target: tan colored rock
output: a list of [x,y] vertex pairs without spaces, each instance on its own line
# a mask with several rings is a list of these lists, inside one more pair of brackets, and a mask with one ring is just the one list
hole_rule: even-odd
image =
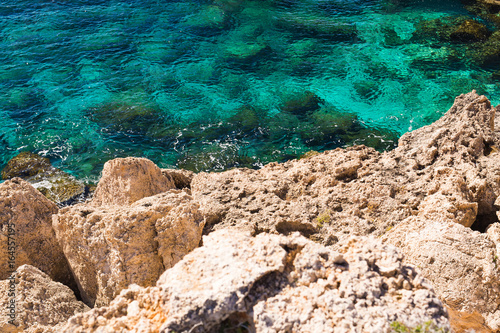
[[[479,241],[484,235],[454,239],[453,243],[456,249],[466,248],[470,239],[475,239],[474,248],[477,253],[491,253],[499,241],[493,239],[492,223],[498,221],[497,212],[500,206],[500,117],[495,118],[496,108],[492,107],[487,98],[472,92],[458,97],[450,110],[434,123],[402,136],[395,150],[383,153],[361,146],[335,150],[280,164],[272,163],[259,170],[237,169],[219,173],[199,173],[192,181],[192,193],[207,216],[207,231],[231,227],[255,233],[264,232],[288,234],[296,230],[311,239],[335,246],[352,235],[368,235],[381,236],[399,224],[409,225],[414,218],[429,235],[441,233],[439,224],[426,225],[423,221],[456,222],[455,230],[460,225],[484,232],[490,225],[487,240]],[[424,274],[432,280],[439,295],[445,299],[464,299],[463,309],[469,312],[478,311],[491,327],[498,327],[494,309],[498,304],[495,297],[487,293],[491,285],[484,285],[482,277],[496,275],[485,262],[451,249],[449,255],[436,256],[434,264],[422,267]],[[469,267],[470,271],[462,272],[471,282],[462,277],[447,282],[434,279],[431,271],[440,272],[440,267],[448,267],[450,260],[460,267]],[[440,242],[432,242],[428,251],[440,251]],[[483,273],[474,273],[477,267],[482,267]],[[459,273],[451,271],[444,274],[452,276]],[[450,282],[463,281],[455,287]],[[421,263],[408,259],[410,263]],[[415,246],[416,254],[420,247]]]
[[495,330],[500,329],[500,263],[498,250],[500,234],[500,223],[494,223],[487,233],[480,233],[453,222],[444,220],[438,221],[428,220],[415,217],[411,217],[388,232],[384,237],[387,242],[398,247],[405,256],[405,261],[420,268],[424,276],[429,279],[442,300],[455,310],[468,313],[477,312],[485,318],[487,324]]
[[90,203],[77,205],[61,209],[58,214],[53,216],[53,226],[59,241],[74,273],[84,302],[91,306],[102,306],[107,304],[123,289],[133,283],[143,286],[152,286],[166,269],[170,268],[186,254],[199,245],[204,224],[204,219],[197,205],[187,193],[179,190],[170,191],[141,199],[128,206],[109,206],[97,207]]
[[191,182],[195,175],[195,173],[191,171],[187,170],[179,169],[161,169],[162,174],[166,177],[172,179],[177,189],[191,188]]
[[[30,333],[54,333],[59,332],[62,325],[72,316],[78,313],[85,312],[91,310],[85,305],[76,299],[74,293],[66,286],[60,283],[52,281],[49,276],[31,265],[23,265],[18,267],[13,276],[15,280],[15,286],[11,283],[12,279],[8,279],[0,280],[0,321],[0,332],[5,333],[15,333],[19,332]],[[11,296],[15,294],[15,298]]]
[[108,307],[98,308],[72,317],[62,331],[74,333],[89,332],[219,332],[222,327],[244,327],[251,332],[390,332],[395,323],[412,328],[427,325],[431,328],[440,328],[445,332],[449,331],[449,323],[445,309],[427,282],[414,267],[404,265],[401,257],[394,247],[382,246],[380,242],[365,238],[352,239],[337,251],[310,241],[296,233],[288,237],[261,233],[255,237],[233,230],[219,230],[203,238],[203,246],[186,255],[180,262],[160,276],[156,287],[143,288],[133,285],[123,291]]
[[128,157],[114,159],[105,163],[102,173],[102,176],[99,182],[92,201],[94,205],[98,206],[103,205],[128,205],[140,199],[158,194],[176,188],[173,180],[164,176],[161,171],[154,163],[147,159],[141,158]]
[[45,197],[28,183],[20,178],[15,178],[0,184],[0,280],[6,279],[18,267],[25,264],[35,266],[47,274],[54,280],[65,284],[76,289],[75,283],[69,266],[52,228],[52,214],[57,213],[58,209],[56,205]]
[[333,150],[299,160],[290,161],[282,164],[272,163],[259,170],[236,169],[220,173],[201,173],[195,176],[192,182],[192,193],[207,215],[208,225],[215,229],[231,226],[254,232],[266,231],[286,234],[297,230],[307,237],[331,244],[350,235],[379,235],[410,216],[417,215],[428,218],[443,217],[464,225],[481,229],[480,224],[495,213],[494,201],[500,194],[500,155],[495,147],[500,147],[500,137],[495,129],[495,109],[485,97],[472,92],[458,97],[450,110],[440,119],[433,124],[403,135],[399,142],[399,147],[392,151],[381,154],[370,148],[360,146]]

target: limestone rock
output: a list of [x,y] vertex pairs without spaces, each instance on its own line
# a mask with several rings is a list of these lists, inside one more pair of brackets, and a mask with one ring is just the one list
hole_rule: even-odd
[[[2,310],[0,313],[0,331],[4,333],[15,333],[19,332],[30,333],[54,333],[59,332],[60,327],[72,316],[78,313],[85,312],[90,310],[86,305],[76,299],[74,293],[66,286],[60,283],[52,281],[49,276],[31,265],[21,265],[13,274],[16,283],[14,289],[11,282],[14,279],[5,279],[0,281],[0,305]],[[15,303],[11,302],[14,298],[9,296],[15,289]],[[10,312],[9,306],[13,309],[12,313],[14,318],[9,317]],[[12,320],[15,325],[8,322]]]
[[372,239],[362,238],[352,239],[337,251],[312,242],[297,234],[288,237],[266,234],[251,237],[244,233],[228,230],[221,230],[204,237],[202,246],[184,257],[180,262],[161,276],[156,287],[143,288],[134,285],[124,291],[107,307],[93,309],[89,312],[72,317],[61,332],[121,332],[130,331],[153,332],[218,332],[222,327],[248,325],[248,330],[258,332],[375,332],[389,332],[394,324],[414,327],[430,321],[429,325],[449,332],[449,324],[445,309],[427,282],[414,267],[403,265],[401,256],[394,247],[384,246]]
[[29,152],[22,152],[10,160],[7,165],[2,171],[2,179],[11,179],[15,177],[19,177],[27,181],[46,196],[50,200],[58,204],[63,205],[85,195],[86,186],[71,175],[59,169],[52,166],[48,158]]
[[6,279],[19,266],[26,264],[35,266],[47,274],[54,280],[65,284],[77,290],[68,264],[52,228],[52,214],[57,213],[58,209],[56,205],[45,197],[28,183],[20,178],[15,178],[0,184],[0,279]]
[[[500,120],[495,117],[496,110],[485,97],[473,92],[457,97],[453,106],[437,122],[401,136],[397,149],[381,154],[370,148],[360,146],[329,151],[299,160],[290,161],[282,164],[272,163],[259,170],[236,169],[220,173],[198,173],[191,183],[192,194],[207,217],[207,231],[232,227],[254,233],[266,232],[286,234],[296,231],[311,239],[336,247],[351,235],[369,235],[380,236],[412,217],[422,221],[445,221],[483,232],[488,228],[495,230],[491,223],[498,221],[496,201],[500,194],[500,139],[499,132]],[[481,303],[480,298],[491,287],[482,285],[480,277],[474,277],[476,282],[467,284],[469,296],[462,295],[466,289],[442,288],[438,286],[440,280],[434,285],[438,294],[445,299],[458,299],[471,300],[465,306],[468,312],[479,311],[491,327],[497,327],[491,308]],[[424,275],[447,265],[450,258],[438,255],[434,264],[423,270]],[[489,241],[479,242],[477,252],[490,252],[498,241],[492,240],[490,231]],[[467,247],[467,240],[456,237],[456,248]]]
[[161,174],[167,178],[168,178],[172,179],[175,186],[178,189],[190,188],[191,186],[191,182],[195,174],[194,172],[188,170],[180,169],[161,169]]
[[495,223],[485,234],[474,231],[459,224],[444,220],[438,221],[429,220],[416,217],[411,217],[388,232],[384,237],[387,242],[398,247],[405,256],[405,261],[417,266],[422,270],[422,274],[430,280],[443,301],[456,310],[471,313],[476,311],[485,318],[487,324],[495,330],[500,329],[500,262],[497,258],[500,254],[497,249],[500,232],[500,223]]
[[138,200],[164,192],[175,187],[173,180],[162,175],[161,171],[154,163],[147,159],[130,157],[126,158],[119,158],[111,160],[105,163],[102,173],[102,176],[99,182],[92,201],[94,205],[128,205]]
[[[331,244],[352,234],[359,235],[373,234],[379,236],[408,217],[415,215],[430,218],[443,217],[464,225],[480,229],[482,221],[495,214],[494,200],[500,195],[499,168],[500,154],[495,153],[496,147],[500,147],[500,137],[494,129],[495,109],[485,97],[472,92],[458,97],[450,110],[435,123],[402,136],[395,150],[381,154],[370,148],[359,146],[329,151],[299,160],[290,161],[282,164],[272,163],[259,170],[236,169],[220,173],[201,173],[196,175],[191,182],[193,195],[207,215],[207,222],[214,229],[232,226],[256,232],[262,231],[284,233],[299,231],[306,236]],[[318,224],[318,218],[328,222]]]
[[[171,267],[186,254],[199,245],[204,224],[204,218],[198,210],[198,206],[187,193],[179,190],[172,190],[136,201],[128,206],[108,206],[96,207],[94,203],[80,204],[61,209],[58,214],[53,216],[53,226],[59,241],[75,275],[83,299],[86,304],[100,306],[108,304],[120,291],[132,283],[144,286],[152,286],[165,270]],[[119,204],[130,197],[117,195]],[[100,182],[97,188],[101,190],[100,198],[106,197]],[[111,189],[109,179],[120,179],[107,174],[106,181]],[[140,183],[135,180],[130,180],[133,185],[129,188],[136,188]],[[121,175],[127,175],[132,172],[119,169]],[[139,174],[140,179],[144,178],[144,174]],[[114,184],[119,187],[125,183]],[[135,164],[131,170],[137,169]]]

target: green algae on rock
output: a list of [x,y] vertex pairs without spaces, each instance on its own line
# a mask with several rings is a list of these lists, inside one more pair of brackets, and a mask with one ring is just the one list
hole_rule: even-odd
[[20,177],[28,182],[50,200],[58,204],[65,204],[85,194],[86,186],[71,175],[57,168],[53,167],[48,158],[29,152],[22,152],[10,160],[7,165],[2,171],[2,179],[7,180],[16,177]]

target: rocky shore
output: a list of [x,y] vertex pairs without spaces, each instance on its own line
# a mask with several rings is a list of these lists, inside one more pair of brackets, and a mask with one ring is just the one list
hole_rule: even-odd
[[[399,332],[500,331],[500,227],[498,212],[500,205],[500,123],[488,99],[473,92],[457,97],[449,111],[435,123],[403,135],[396,149],[381,153],[370,147],[358,146],[313,154],[281,164],[271,163],[258,170],[240,168],[218,173],[194,173],[183,170],[161,169],[145,158],[127,158],[108,161],[91,199],[78,203],[58,201],[17,176],[0,184],[0,332]],[[30,180],[37,172],[14,174]],[[45,162],[39,162],[47,170],[52,170]]]

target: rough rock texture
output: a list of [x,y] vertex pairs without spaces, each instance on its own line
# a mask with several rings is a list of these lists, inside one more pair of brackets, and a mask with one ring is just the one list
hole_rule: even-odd
[[443,215],[465,226],[471,226],[479,217],[495,214],[494,202],[500,191],[497,173],[500,157],[495,147],[500,144],[498,133],[493,129],[495,110],[484,96],[478,96],[475,92],[457,97],[454,105],[442,118],[433,124],[406,134],[399,140],[399,147],[392,151],[381,154],[370,148],[360,146],[330,151],[307,158],[280,164],[272,163],[259,170],[237,169],[219,173],[201,173],[195,176],[192,182],[192,193],[209,217],[209,224],[217,228],[236,225],[244,229],[285,233],[295,230],[329,243],[351,234],[370,234],[381,235],[389,228],[413,214],[430,218]]
[[[28,265],[23,265],[18,267],[15,273],[15,280],[17,284],[15,286],[15,303],[12,303],[13,297],[8,296],[12,291],[10,280],[8,279],[0,281],[0,321],[0,332],[5,333],[15,333],[19,332],[32,333],[58,333],[62,325],[72,316],[77,313],[85,312],[91,310],[85,305],[76,299],[74,293],[66,286],[60,283],[52,281],[49,276],[32,266]],[[11,319],[9,306],[14,309],[15,316]],[[12,320],[15,325],[8,322]]]
[[50,201],[28,183],[20,178],[15,178],[0,184],[0,279],[6,279],[19,266],[26,264],[33,265],[47,274],[54,280],[65,284],[76,289],[75,283],[68,264],[52,228],[52,214],[57,213],[58,209],[54,203]]
[[86,187],[83,183],[79,181],[69,174],[52,166],[49,159],[30,152],[22,152],[11,159],[2,171],[2,179],[7,180],[15,177],[19,177],[27,181],[46,196],[50,200],[58,204],[63,205],[85,195]]
[[195,173],[191,171],[187,170],[179,169],[161,169],[161,173],[166,177],[172,179],[174,184],[175,184],[175,187],[179,189],[190,188],[192,179],[194,178]]
[[128,206],[110,206],[96,207],[91,203],[72,206],[61,209],[58,214],[53,216],[53,226],[59,241],[75,275],[83,299],[86,304],[100,306],[108,304],[120,291],[132,283],[150,287],[166,269],[171,267],[186,254],[199,245],[204,224],[204,218],[198,210],[198,206],[187,193],[179,190],[172,191],[141,199]]
[[265,332],[390,332],[392,322],[414,327],[429,321],[447,331],[449,327],[446,311],[430,286],[414,267],[402,265],[402,258],[394,247],[382,246],[380,242],[366,238],[352,239],[338,251],[322,246],[296,234],[287,237],[275,235],[261,234],[254,238],[244,233],[228,230],[221,230],[204,237],[202,247],[195,250],[161,276],[156,287],[144,288],[133,286],[123,291],[109,306],[74,316],[62,332],[124,332],[128,331],[145,332],[216,332],[225,325],[248,325],[250,331]]
[[492,224],[486,233],[480,233],[453,222],[427,220],[416,217],[411,217],[391,230],[384,236],[385,240],[401,249],[405,256],[405,260],[419,267],[424,275],[430,280],[443,301],[456,310],[472,313],[476,311],[482,315],[493,329],[500,329],[500,262],[498,258],[500,254],[497,248],[500,244],[500,223]]
[[174,181],[170,178],[165,177],[157,166],[148,159],[128,157],[129,158],[119,158],[111,160],[105,163],[102,173],[102,176],[99,182],[92,201],[94,205],[98,206],[103,205],[128,205],[138,200],[164,192],[175,187]]
[[[483,232],[489,224],[498,220],[495,202],[500,194],[500,153],[499,120],[495,120],[495,110],[485,96],[480,96],[473,92],[457,97],[454,104],[442,118],[430,125],[408,133],[400,138],[398,148],[387,153],[379,153],[373,149],[362,146],[334,150],[281,164],[272,163],[259,170],[237,169],[219,173],[201,173],[195,176],[191,184],[192,194],[207,217],[206,232],[216,229],[234,227],[255,233],[264,232],[287,234],[297,231],[314,240],[333,245],[352,235],[370,235],[380,236],[410,217],[416,216],[421,220],[454,222]],[[480,311],[491,308],[485,303],[495,304],[496,295],[487,294],[484,298],[476,296],[474,284],[461,284],[456,291],[457,295],[469,291],[469,299],[492,327],[498,327],[495,320],[486,312]],[[490,250],[491,243],[480,242],[475,250],[479,253]],[[457,265],[469,265],[456,258]],[[458,248],[464,244],[457,238]],[[443,255],[439,260],[448,261]],[[451,295],[440,295],[446,299]],[[438,292],[443,291],[436,285]]]

